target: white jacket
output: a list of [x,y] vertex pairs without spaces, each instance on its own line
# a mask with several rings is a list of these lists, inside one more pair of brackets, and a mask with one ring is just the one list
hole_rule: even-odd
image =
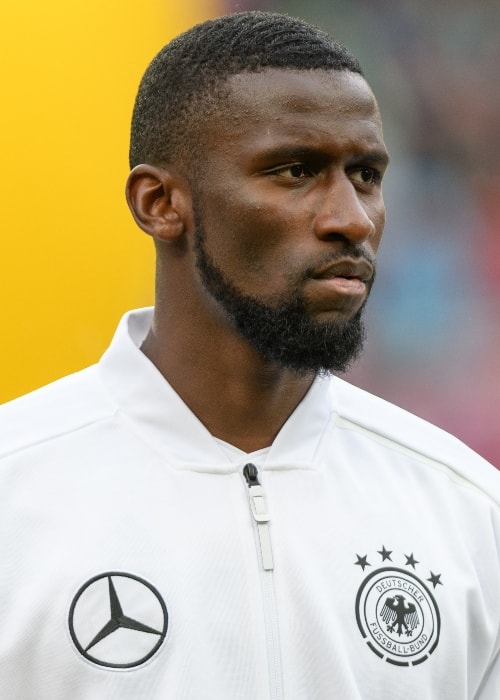
[[[0,408],[0,699],[19,700],[500,700],[500,566],[500,475],[458,440],[421,420],[338,379],[317,379],[269,449],[249,455],[220,446],[138,348],[150,323],[150,311],[128,313],[100,363]],[[242,473],[249,462],[257,468],[257,478],[249,482]]]

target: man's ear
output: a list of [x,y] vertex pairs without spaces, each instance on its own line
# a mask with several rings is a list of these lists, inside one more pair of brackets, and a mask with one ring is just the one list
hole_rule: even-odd
[[179,239],[189,225],[191,210],[191,204],[189,188],[187,182],[173,171],[146,164],[140,164],[133,168],[129,175],[126,186],[126,194],[127,202],[134,218],[139,227],[147,233],[157,239],[166,241]]

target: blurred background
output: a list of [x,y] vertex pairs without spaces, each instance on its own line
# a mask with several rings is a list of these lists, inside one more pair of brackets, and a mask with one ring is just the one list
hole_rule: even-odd
[[368,313],[369,337],[365,356],[347,378],[454,433],[500,467],[500,5],[497,0],[418,0],[281,0],[184,0],[180,8],[169,0],[143,0],[139,12],[135,0],[26,1],[3,8],[0,31],[3,99],[0,113],[2,222],[0,273],[2,327],[0,401],[7,400],[99,359],[124,309],[153,303],[153,254],[151,242],[134,225],[124,202],[129,123],[136,87],[146,65],[159,48],[173,36],[194,23],[227,12],[249,9],[281,11],[307,19],[329,31],[358,57],[379,100],[392,161],[384,187],[389,220],[379,258],[379,272]]

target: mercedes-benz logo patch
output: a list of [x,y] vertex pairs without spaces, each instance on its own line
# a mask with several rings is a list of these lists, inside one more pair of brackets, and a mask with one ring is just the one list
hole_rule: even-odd
[[147,661],[159,650],[165,639],[168,626],[168,615],[166,605],[156,588],[145,580],[133,574],[121,572],[106,572],[95,576],[83,584],[74,597],[70,607],[68,624],[71,637],[79,653],[87,660],[102,667],[125,669],[139,666]]
[[[434,596],[429,587],[412,571],[394,566],[384,566],[371,572],[362,582],[357,594],[355,608],[358,627],[368,647],[379,657],[389,663],[399,666],[415,666],[425,661],[435,650],[439,642],[441,623],[439,609]],[[428,579],[434,589],[442,585],[441,574],[435,574],[431,571]],[[367,556],[358,555],[355,565],[364,570],[371,565]],[[407,566],[414,570],[419,563],[412,553],[405,556]],[[392,552],[383,548],[379,553],[384,561],[391,560]]]

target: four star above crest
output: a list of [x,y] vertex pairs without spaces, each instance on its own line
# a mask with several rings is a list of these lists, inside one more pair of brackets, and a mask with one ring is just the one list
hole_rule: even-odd
[[416,568],[416,564],[420,563],[419,561],[415,559],[413,553],[409,554],[411,555],[404,555],[406,558],[406,566],[412,566],[414,570]]
[[357,554],[356,553],[357,560],[354,565],[358,565],[362,567],[363,572],[367,566],[371,566],[371,565],[368,561],[367,563],[367,558],[368,554],[362,557]]
[[431,570],[430,573],[430,578],[426,579],[426,580],[431,582],[433,584],[433,588],[435,589],[437,585],[443,585],[440,579],[441,578],[441,574],[434,574]]
[[[434,589],[439,585],[443,585],[441,578],[441,574],[436,574],[430,570],[430,577],[426,580],[432,583]],[[357,561],[353,564],[361,567],[364,572],[366,567],[372,565],[367,561],[368,555],[361,556],[356,553]],[[384,544],[381,550],[376,551],[381,557],[383,562],[387,560],[392,561],[391,555],[393,554],[393,550],[387,550]],[[405,554],[406,561],[405,565],[410,566],[414,569],[416,569],[416,565],[420,563],[414,556],[413,552],[409,555]]]
[[385,546],[383,544],[382,550],[377,551],[381,556],[382,557],[382,561],[386,561],[387,560],[392,561],[391,557],[392,551],[390,551],[386,550]]

